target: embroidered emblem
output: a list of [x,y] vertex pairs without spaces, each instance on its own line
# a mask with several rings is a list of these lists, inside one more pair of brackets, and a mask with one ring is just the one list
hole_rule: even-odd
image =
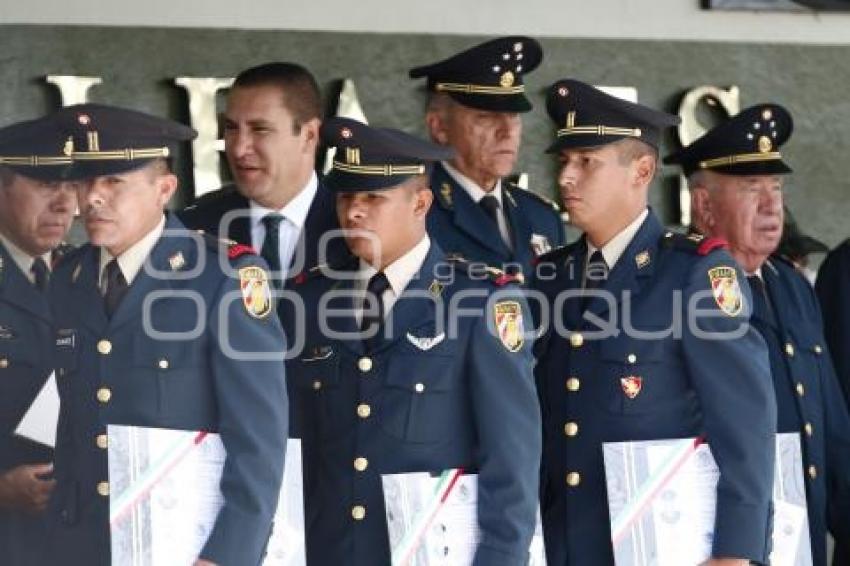
[[715,300],[722,311],[729,316],[737,316],[741,311],[743,307],[743,298],[735,269],[727,266],[721,266],[709,269],[708,274]]
[[267,272],[259,267],[252,266],[239,269],[240,287],[242,292],[243,302],[247,312],[252,316],[259,319],[264,318],[270,314],[272,310],[272,301]]
[[500,340],[507,350],[511,352],[516,352],[520,350],[524,343],[524,338],[523,317],[521,308],[519,303],[515,301],[500,301],[494,305],[494,310],[496,326]]

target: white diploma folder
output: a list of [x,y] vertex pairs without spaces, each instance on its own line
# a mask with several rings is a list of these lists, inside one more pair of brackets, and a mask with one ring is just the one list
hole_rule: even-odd
[[[191,566],[206,542],[223,501],[219,486],[226,454],[218,434],[130,426],[108,425],[108,449],[110,492],[110,519],[112,564],[118,566]],[[285,470],[274,520],[274,526],[262,566],[305,566],[303,491],[300,439],[288,439]]]
[[[720,473],[708,444],[691,439],[604,443],[603,450],[613,548],[616,566],[688,566],[701,564],[710,557],[712,547],[716,504],[716,488]],[[811,566],[812,562],[799,434],[794,433],[777,434],[773,497],[774,509],[773,543],[771,566]]]
[[56,383],[55,372],[52,372],[14,431],[16,435],[29,439],[41,444],[54,448],[55,444],[60,405],[60,399]]

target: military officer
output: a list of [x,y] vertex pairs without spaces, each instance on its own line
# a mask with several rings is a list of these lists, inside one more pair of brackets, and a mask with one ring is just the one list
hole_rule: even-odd
[[0,545],[3,549],[3,563],[12,566],[42,566],[46,561],[43,552],[48,532],[48,524],[44,510],[55,483],[52,478],[53,449],[16,435],[14,431],[50,374],[53,338],[49,308],[45,292],[53,262],[65,250],[61,242],[70,227],[75,207],[74,185],[64,179],[71,162],[70,155],[65,153],[65,138],[53,116],[17,123],[0,130]]
[[504,178],[514,170],[518,156],[522,127],[521,114],[533,108],[525,95],[524,75],[534,70],[542,59],[542,50],[538,42],[528,37],[501,37],[473,47],[440,62],[414,68],[409,73],[411,78],[426,77],[429,94],[426,122],[432,140],[455,149],[455,156],[436,165],[431,173],[430,182],[436,203],[428,215],[428,230],[447,253],[459,253],[471,261],[530,275],[534,258],[551,248],[565,243],[565,233],[558,206],[537,193],[523,189]]
[[535,286],[544,293],[553,309],[552,325],[535,345],[538,361],[535,372],[542,402],[544,441],[541,507],[549,565],[562,566],[613,564],[612,545],[602,452],[602,443],[705,436],[720,469],[711,564],[765,563],[768,559],[776,408],[771,389],[766,347],[760,336],[748,326],[750,294],[740,283],[743,275],[718,240],[698,241],[667,231],[647,205],[648,189],[657,169],[657,150],[663,129],[679,122],[676,117],[613,97],[579,81],[566,78],[549,87],[547,111],[559,130],[550,151],[560,157],[559,187],[572,222],[584,231],[581,240],[543,256]]
[[178,143],[193,138],[196,132],[178,123],[118,107],[88,104],[64,108],[62,116],[74,142],[75,176],[84,177],[77,196],[90,243],[67,256],[57,268],[50,295],[56,326],[57,378],[62,405],[58,432],[56,463],[57,488],[51,507],[58,517],[55,548],[57,564],[110,565],[109,504],[111,493],[107,476],[108,424],[218,432],[228,454],[220,485],[224,501],[195,565],[258,565],[270,531],[282,474],[288,417],[282,353],[285,341],[272,302],[265,262],[243,246],[229,246],[188,231],[175,217],[162,211],[178,186],[167,159]]
[[828,528],[839,541],[845,544],[850,540],[849,516],[829,524],[827,520],[827,505],[830,500],[850,507],[850,420],[828,353],[818,303],[809,283],[790,262],[775,254],[783,232],[783,177],[791,172],[780,150],[792,133],[792,118],[786,109],[775,103],[763,103],[748,108],[712,129],[698,140],[667,157],[664,162],[679,164],[690,182],[695,227],[703,235],[727,239],[731,253],[746,273],[753,295],[752,324],[767,341],[778,412],[777,432],[800,432],[813,563],[819,566],[826,566],[826,532]]
[[475,551],[474,564],[492,566],[526,564],[535,517],[540,439],[539,411],[532,382],[530,349],[522,326],[527,311],[519,289],[507,283],[514,278],[486,270],[469,274],[469,265],[457,258],[450,259],[426,232],[426,215],[433,198],[425,177],[433,161],[450,158],[451,151],[390,129],[372,128],[349,119],[335,118],[323,124],[323,139],[339,150],[326,183],[336,193],[338,215],[354,258],[345,266],[320,266],[304,276],[308,304],[318,305],[319,317],[307,327],[307,350],[290,374],[305,422],[303,440],[307,475],[313,485],[306,488],[308,563],[317,565],[334,564],[362,565],[389,564],[391,554],[380,475],[413,472],[436,472],[459,468],[478,475],[477,516],[482,538]]

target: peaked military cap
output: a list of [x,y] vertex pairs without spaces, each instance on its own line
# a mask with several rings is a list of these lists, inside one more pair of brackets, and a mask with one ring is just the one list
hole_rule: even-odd
[[625,139],[637,139],[658,149],[662,131],[666,128],[679,124],[680,119],[676,116],[618,98],[580,81],[572,79],[562,79],[551,85],[547,95],[547,112],[558,128],[556,141],[546,150],[551,154],[565,149],[597,147]]
[[450,148],[425,141],[395,129],[372,127],[349,118],[336,117],[326,120],[321,129],[321,137],[326,144],[337,148],[332,167],[325,180],[330,189],[337,192],[367,191],[393,187],[414,176],[428,174],[434,161],[451,159],[455,152]]
[[70,178],[73,146],[62,129],[56,113],[41,118],[15,123],[0,129],[0,166],[5,166],[24,176],[45,181],[56,181]]
[[710,170],[733,175],[786,174],[793,170],[783,162],[779,149],[789,138],[793,129],[793,121],[787,110],[777,104],[763,103],[748,108],[724,122],[716,126],[694,142],[665,158],[663,163],[680,165],[687,176],[698,170]]
[[143,166],[156,158],[167,158],[173,155],[179,143],[194,139],[197,134],[193,129],[177,122],[121,107],[89,103],[66,107],[60,112],[63,126],[72,138],[75,175],[79,177],[107,175],[129,171]]
[[439,62],[411,69],[408,74],[412,78],[428,77],[428,90],[435,92],[444,92],[462,105],[487,111],[510,112],[527,112],[533,108],[524,93],[523,75],[534,70],[542,60],[542,48],[536,40],[522,36],[510,36],[487,41]]

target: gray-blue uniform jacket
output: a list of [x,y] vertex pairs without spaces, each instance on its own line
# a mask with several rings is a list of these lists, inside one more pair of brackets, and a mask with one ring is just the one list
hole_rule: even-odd
[[[714,556],[747,558],[764,564],[769,552],[776,409],[765,342],[748,323],[751,296],[740,271],[728,253],[666,231],[651,212],[612,270],[602,289],[611,293],[616,310],[601,296],[588,301],[588,310],[618,330],[609,337],[592,339],[589,333],[600,328],[582,317],[579,298],[569,299],[554,314],[568,330],[544,334],[535,345],[538,362],[535,373],[542,405],[544,436],[541,488],[541,508],[549,566],[596,566],[613,563],[611,536],[602,451],[602,443],[705,436],[720,469],[713,549]],[[581,290],[587,248],[584,238],[542,258],[535,287],[544,292],[551,308],[560,292]],[[738,334],[735,339],[705,339],[695,331]],[[654,338],[639,338],[629,328],[662,333]],[[669,333],[674,322],[681,322],[680,339]],[[705,314],[691,321],[695,305]]]
[[[517,287],[507,286],[499,291],[485,272],[475,279],[464,273],[463,263],[448,261],[433,241],[422,268],[384,320],[394,330],[392,338],[380,338],[368,349],[358,337],[352,298],[330,301],[329,308],[342,309],[345,314],[328,322],[331,330],[349,333],[350,339],[332,339],[323,334],[315,318],[307,328],[307,350],[289,368],[297,398],[294,405],[303,428],[308,564],[319,566],[337,564],[370,566],[390,564],[390,552],[380,474],[436,472],[459,467],[478,476],[478,519],[483,537],[475,555],[475,566],[525,565],[535,521],[540,450],[540,423],[532,376],[530,344],[517,338],[528,311]],[[327,290],[352,291],[352,281],[339,282],[317,273],[306,280],[308,305],[316,305]],[[445,307],[466,292],[472,295],[461,300],[458,308],[470,310],[456,318],[457,327],[453,332]],[[496,319],[495,309],[501,309],[502,334],[491,334],[487,327]]]
[[[778,431],[800,433],[804,460],[803,464],[813,560],[816,566],[826,565],[826,530],[830,531],[843,548],[850,542],[850,417],[830,359],[823,332],[819,306],[811,286],[795,268],[780,258],[772,258],[763,265],[761,272],[774,316],[765,312],[766,303],[755,300],[752,323],[767,341],[778,408]],[[827,511],[831,501],[833,514],[832,521],[827,521]]]
[[[27,279],[4,246],[0,242],[0,474],[23,464],[40,464],[53,462],[53,450],[17,436],[13,432],[50,374],[53,339],[50,312],[46,296]],[[47,528],[45,516],[33,517],[18,511],[0,509],[0,546],[3,550],[3,562],[12,566],[41,566],[39,551],[44,547]]]
[[503,180],[503,209],[512,239],[513,251],[505,244],[497,226],[487,214],[447,172],[441,164],[436,163],[431,174],[430,185],[435,197],[435,203],[428,212],[428,232],[448,255],[459,254],[471,262],[481,262],[497,268],[515,272],[510,265],[518,265],[527,282],[531,275],[534,261],[540,254],[566,243],[565,229],[556,205],[540,196]]
[[[117,424],[218,432],[228,453],[221,482],[224,503],[200,556],[223,566],[258,565],[270,531],[282,475],[287,434],[288,414],[282,357],[270,362],[230,354],[282,353],[285,346],[282,330],[271,304],[240,291],[240,283],[258,289],[267,267],[263,259],[190,232],[169,214],[164,233],[147,258],[157,277],[142,267],[111,319],[107,318],[98,286],[99,248],[88,245],[65,257],[54,273],[50,298],[56,325],[57,378],[62,406],[57,436],[56,466],[57,486],[52,508],[59,518],[55,548],[60,563],[92,566],[110,564],[109,540],[106,424]],[[198,327],[198,336],[181,339],[158,339],[148,334],[143,325],[144,300],[148,299],[150,327],[160,332],[187,333]]]

